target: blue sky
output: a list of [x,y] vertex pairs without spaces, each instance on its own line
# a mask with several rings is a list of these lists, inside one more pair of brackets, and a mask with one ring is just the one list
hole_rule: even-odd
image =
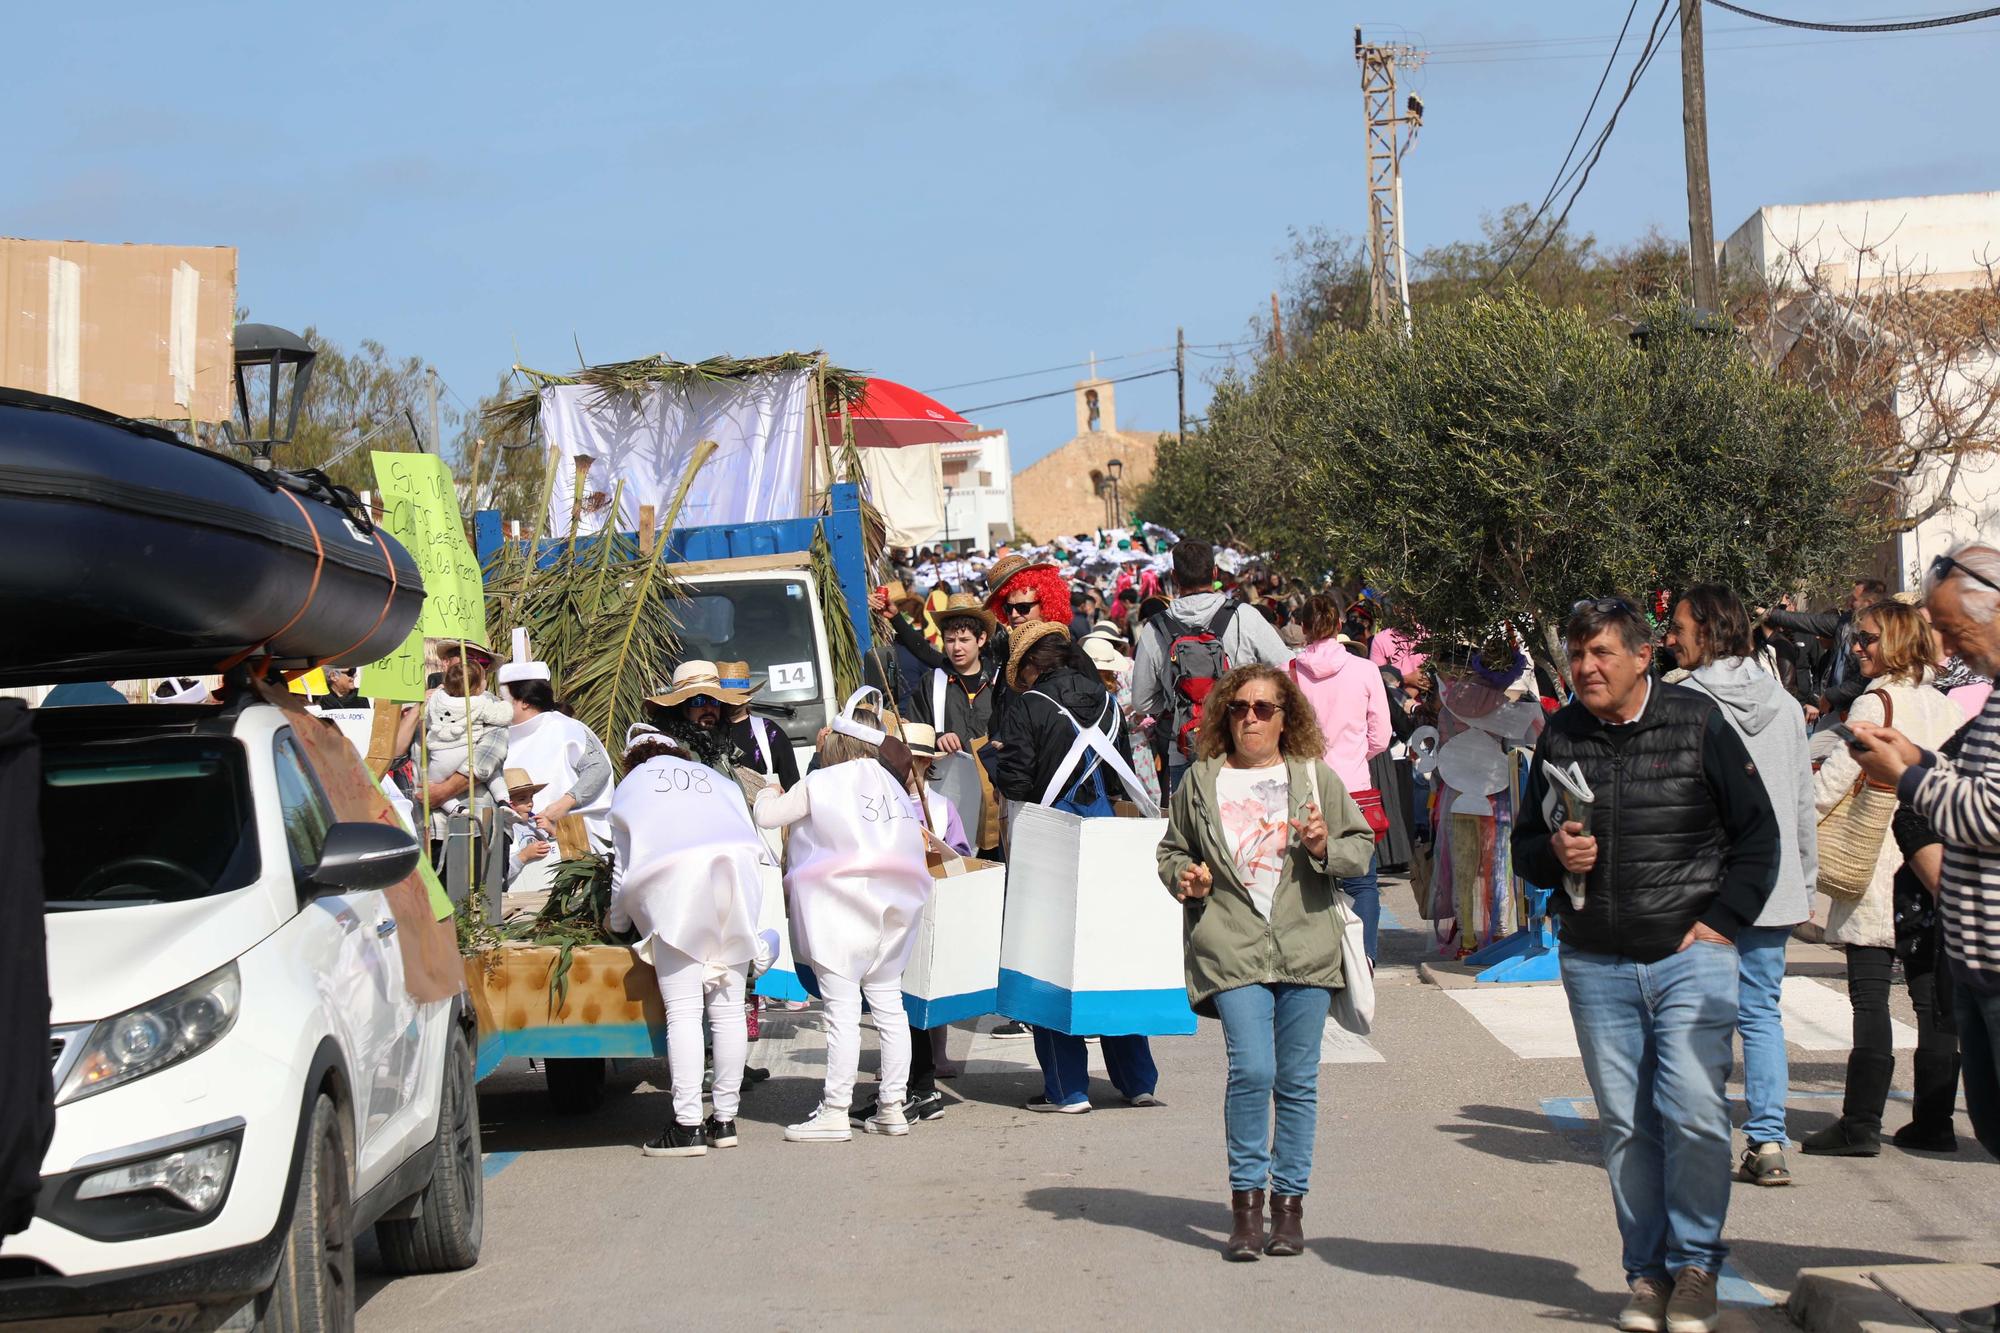
[[[10,9],[1,235],[238,246],[240,301],[256,318],[427,358],[467,402],[514,362],[556,369],[660,351],[685,358],[824,346],[838,362],[928,389],[1103,357],[1107,375],[1167,365],[1177,323],[1201,346],[1239,339],[1278,281],[1288,227],[1358,228],[1362,210],[1360,102],[1351,31],[1437,48],[1412,84],[1428,106],[1421,138],[1405,164],[1411,248],[1477,235],[1480,215],[1542,196],[1588,99],[1625,9],[1613,0],[1301,3],[913,5],[22,5]],[[2000,21],[1909,38],[1839,38],[1767,28],[1710,7],[1708,92],[1717,237],[1766,203],[1998,189]],[[1609,242],[1686,227],[1676,47],[1668,45],[1635,96],[1571,220]],[[1013,433],[1018,466],[1069,438],[1072,408],[1061,397],[977,414]],[[1767,11],[1854,21],[1950,11],[1897,9],[1911,0],[1763,0]],[[1120,386],[1120,426],[1172,427],[1173,378]],[[963,408],[1068,386],[1075,370],[941,393]],[[1191,413],[1221,360],[1191,357]]]

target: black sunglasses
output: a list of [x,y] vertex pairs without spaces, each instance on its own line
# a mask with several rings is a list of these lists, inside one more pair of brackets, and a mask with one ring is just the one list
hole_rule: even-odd
[[1232,700],[1228,705],[1227,712],[1232,721],[1239,721],[1248,716],[1253,716],[1260,722],[1269,721],[1278,713],[1283,711],[1283,705],[1267,701]]
[[1934,583],[1941,583],[1956,571],[1994,591],[2000,592],[2000,584],[1978,573],[1947,555],[1942,555],[1935,558],[1930,565],[1930,574]]
[[1571,607],[1572,616],[1589,609],[1600,614],[1620,614],[1643,620],[1645,616],[1634,603],[1621,595],[1602,598],[1577,600]]
[[1039,601],[1027,601],[1023,602],[1011,602],[1003,603],[1004,610],[1010,615],[1016,616],[1029,614],[1035,611],[1039,605]]

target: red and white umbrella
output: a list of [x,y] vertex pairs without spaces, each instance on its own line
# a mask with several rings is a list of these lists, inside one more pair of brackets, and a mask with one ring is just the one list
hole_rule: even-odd
[[[979,427],[924,393],[882,378],[869,378],[862,401],[850,409],[855,441],[859,447],[894,447],[962,441],[977,433]],[[828,438],[838,444],[841,438],[840,413],[836,411],[829,413]]]

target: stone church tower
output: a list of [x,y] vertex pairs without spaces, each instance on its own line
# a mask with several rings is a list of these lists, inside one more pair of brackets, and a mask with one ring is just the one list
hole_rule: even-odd
[[1076,435],[1064,445],[1014,475],[1013,490],[1016,539],[1046,542],[1057,536],[1092,532],[1116,520],[1130,526],[1133,500],[1155,472],[1158,433],[1122,431],[1118,427],[1113,381],[1095,375],[1074,385]]

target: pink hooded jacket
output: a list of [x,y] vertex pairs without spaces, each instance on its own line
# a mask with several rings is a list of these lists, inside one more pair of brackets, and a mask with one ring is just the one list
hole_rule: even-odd
[[1368,761],[1388,748],[1392,735],[1386,689],[1378,667],[1330,637],[1309,645],[1294,655],[1291,667],[1293,678],[1316,710],[1325,742],[1324,760],[1350,792],[1371,788]]

